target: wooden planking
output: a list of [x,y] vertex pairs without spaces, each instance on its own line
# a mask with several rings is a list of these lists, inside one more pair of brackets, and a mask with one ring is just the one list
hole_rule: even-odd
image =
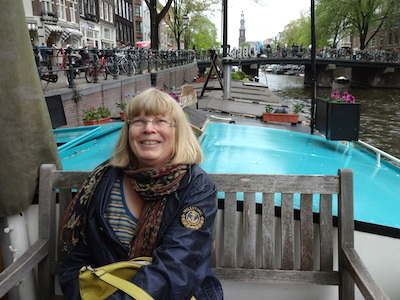
[[275,224],[274,220],[275,216],[274,193],[263,193],[262,214],[262,224],[263,254],[263,262],[262,267],[266,269],[273,269],[275,266]]
[[330,176],[316,175],[286,175],[234,174],[210,174],[222,192],[222,190],[241,192],[252,192],[275,193],[294,193],[315,194],[319,194],[323,193],[328,194],[337,194],[340,192],[339,187],[339,177],[335,175]]
[[232,192],[225,192],[224,213],[224,259],[223,266],[229,268],[233,268],[237,266],[237,237],[236,214],[237,208],[236,193]]
[[255,197],[255,193],[251,192],[247,192],[244,194],[243,213],[243,259],[243,268],[255,268],[256,258],[256,214],[255,207],[256,209]]
[[229,281],[253,283],[267,283],[302,284],[331,285],[338,285],[340,276],[338,272],[305,271],[301,270],[275,270],[255,269],[233,268],[217,268],[212,270],[218,278]]
[[[222,280],[229,280],[242,282],[269,283],[339,285],[340,299],[354,299],[354,279],[363,295],[368,299],[388,299],[375,283],[353,248],[354,242],[354,232],[352,186],[353,184],[351,170],[340,170],[339,175],[342,176],[339,183],[339,176],[301,175],[254,175],[232,174],[211,174],[221,192],[225,192],[224,209],[219,209],[216,218],[216,245],[213,249],[214,272]],[[65,207],[64,201],[69,202],[72,197],[71,189],[78,189],[90,172],[70,172],[53,170],[48,174],[43,176],[42,192],[47,201],[55,202],[54,188],[60,189],[60,217]],[[321,268],[328,271],[312,270],[313,242],[312,194],[323,194],[320,202]],[[339,256],[339,271],[333,271],[333,237],[332,214],[332,194],[340,193],[339,202]],[[301,193],[300,210],[300,246],[301,270],[294,270],[294,224],[293,193]],[[281,230],[276,232],[275,223],[276,218],[274,200],[275,193],[282,193],[281,218]],[[276,234],[280,232],[282,239],[282,269],[275,269]],[[255,192],[263,192],[261,222],[257,221],[256,215]],[[244,192],[243,213],[237,211],[237,192]],[[262,244],[262,268],[256,267],[256,248]],[[48,230],[42,228],[42,234],[50,235],[54,243],[55,236]],[[239,253],[238,248],[243,248],[243,262],[238,262]],[[261,224],[261,241],[257,240],[257,232]],[[52,222],[52,218],[46,217],[41,224]],[[51,265],[57,270],[58,261],[54,261]],[[43,208],[44,212],[52,212],[52,208]],[[39,286],[43,287],[43,278],[39,278]],[[45,204],[41,201],[42,193],[38,204]],[[217,250],[220,255],[214,255]],[[46,181],[51,181],[50,186]]]
[[301,194],[300,219],[300,237],[301,235],[300,243],[301,269],[309,271],[313,270],[313,263],[314,251],[313,242],[314,230],[312,204],[312,194]]
[[294,269],[294,223],[293,200],[293,194],[284,193],[282,195],[281,212],[282,250],[282,269],[286,270],[290,270]]
[[49,245],[48,240],[39,239],[11,265],[4,270],[0,273],[0,298],[4,296],[11,289],[21,281],[25,276],[29,272],[43,260],[48,254],[49,249]]
[[333,270],[333,235],[332,202],[332,196],[328,195],[322,194],[320,198],[320,271],[329,271]]
[[342,250],[343,254],[343,262],[349,274],[355,281],[365,299],[378,300],[387,300],[389,299],[384,292],[376,283],[368,271],[368,270],[354,248],[345,248]]

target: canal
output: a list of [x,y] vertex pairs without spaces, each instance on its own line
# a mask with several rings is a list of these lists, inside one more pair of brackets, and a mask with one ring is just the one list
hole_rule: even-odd
[[[380,149],[400,159],[400,90],[392,89],[381,89],[367,88],[351,87],[348,92],[355,96],[357,102],[361,103],[360,140]],[[270,73],[260,72],[259,77],[261,82],[267,84],[270,90],[274,92],[289,104],[302,103],[307,107],[306,113],[309,113],[311,101],[311,88],[303,86],[304,77],[287,75],[278,75]],[[329,96],[332,91],[330,88],[318,88],[317,92],[317,96],[325,97]]]

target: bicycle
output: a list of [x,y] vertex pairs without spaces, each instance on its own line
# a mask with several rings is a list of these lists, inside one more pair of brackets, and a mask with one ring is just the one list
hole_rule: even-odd
[[69,48],[61,48],[57,51],[56,58],[56,65],[60,70],[64,70],[66,78],[68,84],[71,80],[71,73],[70,69],[72,66],[73,70],[72,75],[72,79],[76,79],[76,76],[80,76],[80,74],[85,68],[85,64],[89,57],[87,53],[87,48],[78,49],[80,50]]
[[39,61],[39,59],[36,60],[37,68],[41,83],[42,89],[45,90],[50,82],[54,83],[58,81],[58,75],[52,69],[51,61],[49,55],[47,58],[42,60],[43,61]]
[[51,65],[49,66],[47,62],[43,61],[42,60],[39,64],[38,70],[39,76],[41,80],[41,85],[43,90],[45,90],[50,82],[52,83],[56,83],[58,80],[58,75],[53,72]]
[[107,57],[106,62],[106,66],[107,72],[115,76],[119,75],[122,71],[125,75],[134,74],[136,73],[135,61],[131,59],[130,62],[124,53],[118,52],[116,54],[112,53]]
[[95,51],[93,60],[90,61],[85,72],[85,78],[88,83],[97,82],[97,78],[101,75],[103,76],[104,80],[107,80],[108,74],[107,70],[106,69],[107,61],[105,55],[102,55],[101,58],[100,63],[97,63],[98,59],[98,55]]

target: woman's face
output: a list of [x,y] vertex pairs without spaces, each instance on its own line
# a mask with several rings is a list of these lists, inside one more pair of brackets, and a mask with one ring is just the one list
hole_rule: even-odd
[[170,161],[174,153],[175,141],[175,133],[176,129],[172,120],[171,116],[162,116],[146,115],[142,114],[130,120],[129,129],[129,143],[131,150],[138,160],[138,168],[150,167],[153,168],[160,168]]

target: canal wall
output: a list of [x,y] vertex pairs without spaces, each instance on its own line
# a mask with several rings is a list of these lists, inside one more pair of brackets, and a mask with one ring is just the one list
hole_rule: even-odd
[[168,91],[172,91],[179,88],[186,83],[191,83],[198,73],[197,62],[185,65],[171,68],[154,72],[134,75],[135,76],[120,76],[116,79],[110,78],[105,81],[101,80],[97,83],[87,84],[77,78],[75,88],[70,88],[66,87],[49,91],[45,93],[46,100],[48,105],[54,128],[65,127],[83,126],[82,115],[83,110],[93,107],[105,106],[110,109],[112,118],[118,118],[120,110],[115,103],[127,102],[134,96],[144,90],[152,86],[156,86]]
[[[377,88],[389,88],[400,89],[400,68],[388,67],[370,67],[338,66],[334,64],[327,64],[325,65],[316,65],[316,81],[318,87],[332,87],[332,84],[335,78],[342,76],[346,77],[350,82],[351,86]],[[312,83],[312,71],[310,65],[305,65],[305,73],[304,84],[310,86]]]

